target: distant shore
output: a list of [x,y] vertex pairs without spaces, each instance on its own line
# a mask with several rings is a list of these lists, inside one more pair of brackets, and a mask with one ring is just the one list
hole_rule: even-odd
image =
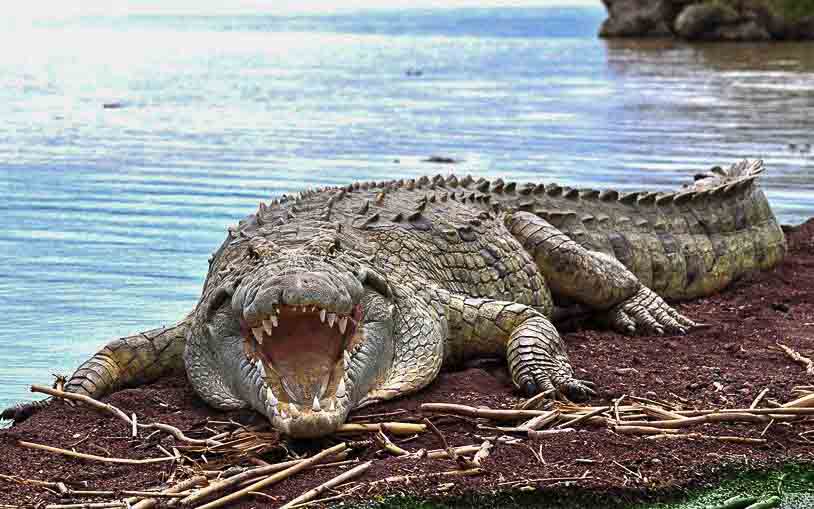
[[673,37],[691,41],[767,41],[790,40],[814,40],[814,1],[810,0],[602,0],[608,12],[608,17],[601,26],[599,36],[605,38],[630,37]]

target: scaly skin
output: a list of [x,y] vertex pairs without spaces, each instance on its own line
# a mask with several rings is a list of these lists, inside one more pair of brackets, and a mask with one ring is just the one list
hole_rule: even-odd
[[[712,294],[747,272],[776,266],[785,254],[785,240],[762,192],[754,184],[762,164],[744,162],[699,178],[693,186],[678,193],[619,193],[612,191],[575,190],[554,185],[521,185],[453,177],[372,183],[310,191],[265,205],[234,228],[213,257],[200,301],[190,315],[173,328],[114,341],[78,369],[66,389],[96,397],[120,387],[137,385],[183,367],[197,393],[213,406],[224,409],[250,407],[266,415],[275,427],[294,436],[309,437],[329,434],[356,408],[416,391],[433,381],[441,367],[484,355],[505,355],[514,383],[529,394],[556,390],[576,400],[593,393],[592,384],[575,379],[561,340],[551,320],[554,305],[580,304],[623,333],[685,334],[696,325],[664,302]],[[5,411],[3,417],[22,418],[42,404],[30,404]]]

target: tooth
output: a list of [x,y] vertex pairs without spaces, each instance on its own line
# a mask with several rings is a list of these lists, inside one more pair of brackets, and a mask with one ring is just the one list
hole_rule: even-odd
[[331,412],[335,412],[336,408],[335,399],[331,399],[330,401],[329,410]]
[[344,371],[348,371],[351,361],[351,356],[349,351],[345,350],[343,359],[344,363]]
[[263,328],[261,327],[255,327],[257,328],[252,328],[252,331],[255,338],[258,343],[262,345],[263,343]]
[[273,326],[276,327],[277,327],[279,323],[276,315],[271,315],[270,320]]
[[344,376],[337,385],[337,389],[335,395],[338,398],[344,398],[346,394],[346,386],[344,380]]
[[315,395],[312,406],[312,411],[316,412],[320,412],[321,411],[321,407],[317,396]]
[[348,322],[348,318],[347,316],[343,316],[339,321],[339,329],[342,334],[344,334],[346,330]]
[[289,409],[292,419],[301,415],[301,413],[297,405],[293,403],[289,405]]
[[320,310],[320,314],[319,314],[321,322],[325,323],[326,315],[327,313],[325,309],[321,309],[323,310]]
[[272,389],[269,386],[267,389],[267,399],[271,406],[276,408],[279,402],[279,401],[274,394]]
[[317,311],[317,307],[316,306],[312,306],[311,308],[311,312],[315,312]]
[[328,326],[332,328],[336,320],[336,314],[332,313],[327,314]]
[[289,416],[286,413],[283,409],[280,409],[280,418],[284,420],[287,420]]
[[263,323],[263,328],[268,335],[271,336],[273,335],[273,322],[270,320],[263,320],[262,325]]

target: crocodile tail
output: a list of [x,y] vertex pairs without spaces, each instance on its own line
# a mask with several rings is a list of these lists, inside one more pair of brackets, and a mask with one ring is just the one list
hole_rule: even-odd
[[[188,317],[172,327],[156,329],[111,341],[78,368],[65,384],[65,391],[97,398],[121,388],[138,386],[153,381],[164,374],[183,371],[183,355],[186,333],[189,327],[190,318]],[[20,422],[50,405],[54,399],[50,398],[40,401],[22,403],[6,409],[0,412],[0,419]]]
[[724,169],[719,166],[712,167],[708,172],[696,174],[692,185],[688,186],[690,191],[702,191],[717,188],[758,176],[764,172],[765,168],[762,160],[744,160],[730,166],[730,169]]

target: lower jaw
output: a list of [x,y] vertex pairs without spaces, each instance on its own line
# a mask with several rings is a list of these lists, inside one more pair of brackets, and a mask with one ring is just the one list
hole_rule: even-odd
[[290,417],[283,419],[278,416],[272,416],[269,419],[273,427],[283,433],[296,438],[315,438],[320,437],[334,433],[344,422],[348,412],[338,410],[333,412],[326,411],[306,413],[295,417]]

